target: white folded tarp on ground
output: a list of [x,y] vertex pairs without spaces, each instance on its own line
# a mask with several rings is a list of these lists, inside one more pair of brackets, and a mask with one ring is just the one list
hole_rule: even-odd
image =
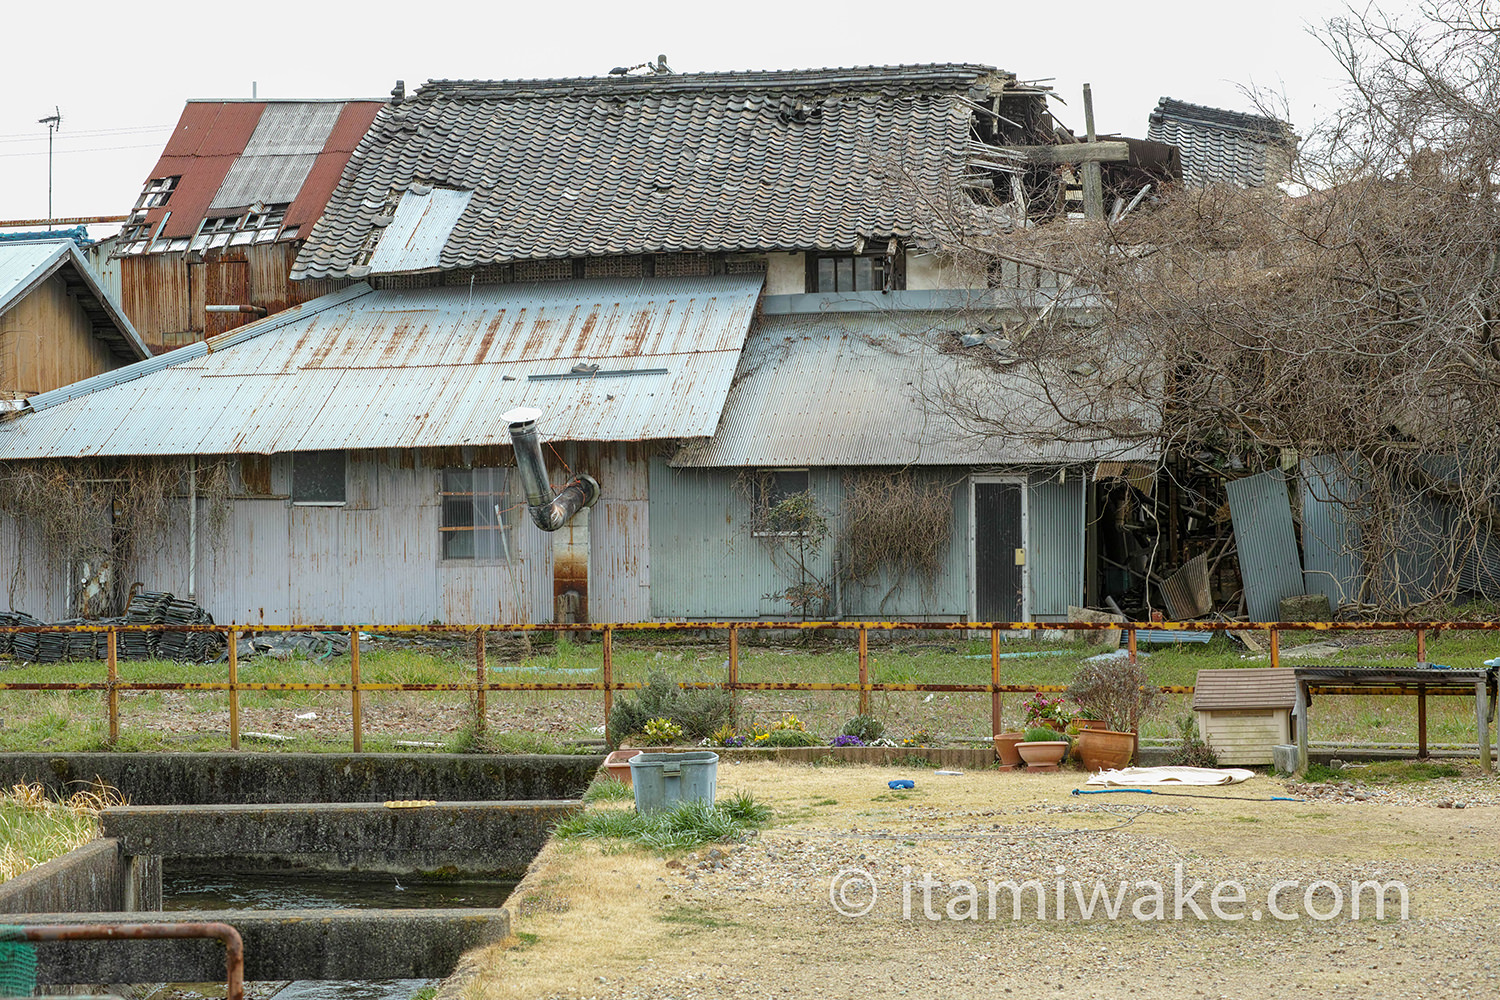
[[1122,769],[1105,770],[1091,776],[1085,784],[1116,787],[1146,785],[1188,785],[1207,786],[1239,783],[1255,775],[1254,771],[1238,768],[1206,768],[1179,766],[1164,766],[1160,767],[1130,767]]

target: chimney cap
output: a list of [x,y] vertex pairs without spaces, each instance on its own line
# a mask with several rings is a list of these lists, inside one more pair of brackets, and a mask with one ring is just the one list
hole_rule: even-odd
[[502,415],[502,419],[506,421],[508,425],[514,426],[520,424],[535,422],[543,414],[539,408],[520,406],[507,411]]

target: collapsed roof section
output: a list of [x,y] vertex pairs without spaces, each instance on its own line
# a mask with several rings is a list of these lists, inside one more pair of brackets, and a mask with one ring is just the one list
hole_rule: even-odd
[[293,278],[324,278],[482,267],[516,260],[682,252],[849,250],[869,241],[920,237],[933,210],[978,184],[970,167],[975,146],[1054,142],[1043,89],[988,66],[962,64],[486,82],[432,81],[407,99],[383,107],[294,265]]

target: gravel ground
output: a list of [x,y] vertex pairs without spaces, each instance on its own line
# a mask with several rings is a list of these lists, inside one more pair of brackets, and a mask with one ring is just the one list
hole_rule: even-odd
[[[777,808],[777,824],[745,842],[674,857],[638,854],[616,871],[614,891],[569,901],[563,884],[592,865],[627,862],[591,846],[547,851],[516,895],[517,930],[537,937],[523,947],[484,953],[442,995],[616,1000],[846,996],[864,993],[936,998],[1065,992],[1082,997],[1247,997],[1279,986],[1307,996],[1468,997],[1500,995],[1494,959],[1500,866],[1493,856],[1500,782],[1477,774],[1395,788],[1320,786],[1305,802],[1271,802],[1268,796],[1305,793],[1265,777],[1175,801],[1122,793],[1101,801],[1071,796],[1083,776],[980,773],[949,777],[872,768],[813,769],[763,763],[721,766],[720,792],[748,789]],[[1400,919],[1394,894],[1386,920],[1364,913],[1321,920],[1307,916],[1306,886],[1332,881],[1347,898],[1351,880],[1401,880],[1409,892],[1409,919]],[[1009,890],[1000,890],[995,918],[989,916],[986,881],[1038,879],[1048,890],[1046,919],[1035,919],[1036,891],[1027,891],[1022,919],[1014,919]],[[1088,898],[1097,879],[1113,894],[1121,880],[1130,883],[1118,920],[1081,916],[1072,894],[1075,879]],[[1242,883],[1246,902],[1220,908],[1241,920],[1216,919],[1208,899],[1214,882]],[[1174,881],[1180,871],[1184,886],[1207,883],[1194,897],[1207,918],[1173,916]],[[867,914],[843,915],[871,902],[867,885],[851,883],[831,897],[831,879],[857,869],[880,888]],[[1289,921],[1262,912],[1269,891],[1280,881],[1298,882],[1276,899]],[[1135,920],[1131,907],[1153,916],[1150,880],[1163,884],[1163,919]],[[601,945],[623,914],[634,945]],[[1327,914],[1335,903],[1329,886],[1309,896],[1312,911]],[[917,778],[914,792],[891,792],[885,782],[896,775]],[[1067,916],[1056,920],[1053,892],[1063,880]],[[590,914],[606,902],[617,910],[601,925]],[[923,904],[922,877],[932,878],[930,911]],[[975,883],[976,903],[971,909],[963,880]]]

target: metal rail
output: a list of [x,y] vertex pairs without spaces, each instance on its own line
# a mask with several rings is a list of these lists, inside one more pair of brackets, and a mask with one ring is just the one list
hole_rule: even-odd
[[219,922],[188,923],[61,924],[20,926],[20,935],[26,941],[35,943],[109,939],[131,940],[204,938],[223,941],[226,951],[226,968],[227,1000],[244,1000],[244,945],[240,934],[233,926]]
[[[727,678],[723,681],[681,683],[682,688],[740,691],[857,692],[859,713],[868,713],[871,692],[892,692],[990,694],[993,732],[1000,732],[1004,693],[1064,693],[1066,685],[1008,684],[1002,682],[1001,632],[1021,632],[1123,630],[1130,662],[1137,663],[1137,631],[1258,631],[1268,633],[1269,665],[1281,667],[1279,634],[1298,631],[1415,631],[1418,661],[1425,661],[1427,633],[1445,631],[1500,631],[1500,622],[1069,622],[846,622],[674,621],[619,623],[420,625],[287,624],[176,625],[172,624],[0,626],[0,633],[107,632],[106,678],[102,681],[58,682],[0,682],[0,691],[101,691],[106,693],[110,743],[119,740],[119,693],[125,691],[228,692],[230,748],[240,748],[239,694],[251,691],[325,691],[350,693],[354,752],[363,750],[363,693],[368,692],[465,692],[474,701],[476,729],[484,729],[488,692],[534,691],[603,693],[606,728],[615,692],[639,689],[642,683],[614,680],[614,636],[621,633],[728,632]],[[871,682],[869,664],[870,632],[989,632],[991,668],[989,682],[973,684]],[[747,682],[739,680],[740,634],[755,631],[856,631],[858,675],[854,682]],[[601,634],[601,680],[588,682],[498,682],[487,679],[485,633],[581,632]],[[360,632],[391,634],[442,634],[474,636],[476,657],[475,679],[471,682],[433,683],[369,682],[360,677]],[[248,682],[239,680],[237,642],[240,633],[309,632],[342,633],[349,635],[349,682]],[[225,681],[167,682],[121,680],[118,668],[119,632],[212,632],[225,634],[228,646],[228,676]],[[1192,685],[1161,685],[1162,693],[1192,694]],[[1419,698],[1419,717],[1425,733],[1425,694]],[[1391,695],[1405,692],[1381,689],[1361,693]]]

